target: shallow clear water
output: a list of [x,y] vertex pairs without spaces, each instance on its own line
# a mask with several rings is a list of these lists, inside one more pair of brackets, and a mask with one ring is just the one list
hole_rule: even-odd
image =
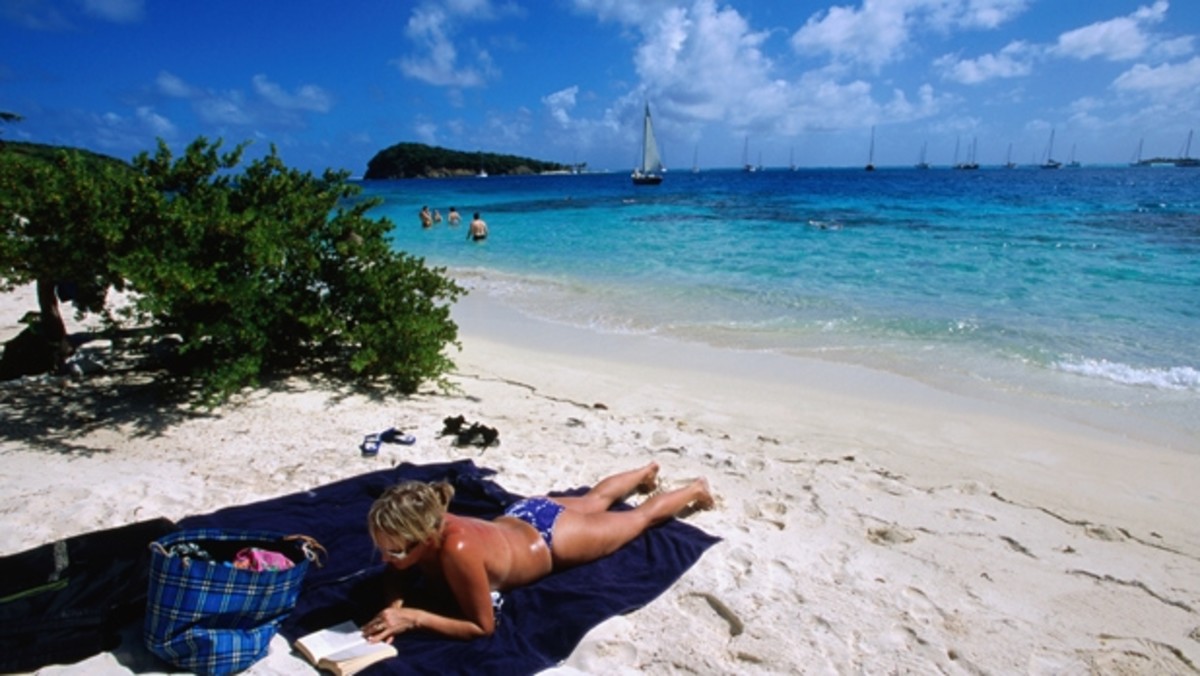
[[[1135,411],[1145,425],[1167,425],[1184,436],[1200,436],[1200,353],[1195,346],[1200,325],[1200,169],[1118,168],[1045,170],[1032,169],[963,171],[906,169],[672,173],[660,187],[634,187],[623,174],[381,182],[365,182],[365,194],[385,200],[374,213],[393,219],[395,247],[446,267],[531,315],[608,331],[653,333],[730,347],[809,355],[896,371],[949,389],[972,388],[1109,411]],[[424,203],[445,213],[452,204],[464,215],[464,226],[421,229],[416,213]],[[465,242],[465,223],[474,211],[481,211],[493,234],[484,244]]]

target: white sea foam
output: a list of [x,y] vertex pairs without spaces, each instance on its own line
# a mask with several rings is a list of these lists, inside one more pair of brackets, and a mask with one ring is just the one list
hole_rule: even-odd
[[1104,379],[1121,384],[1156,388],[1165,390],[1188,391],[1200,391],[1200,370],[1185,366],[1166,368],[1138,368],[1126,364],[1104,360],[1085,359],[1077,361],[1059,361],[1055,366],[1064,372]]

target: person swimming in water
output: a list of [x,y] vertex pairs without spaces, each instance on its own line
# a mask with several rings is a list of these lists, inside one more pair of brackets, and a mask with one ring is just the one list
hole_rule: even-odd
[[400,571],[415,567],[448,586],[461,611],[462,618],[449,617],[421,609],[406,607],[402,597],[388,598],[386,606],[363,626],[362,633],[370,642],[389,641],[398,634],[419,628],[462,640],[493,634],[496,622],[491,594],[530,584],[557,570],[590,562],[612,553],[651,527],[674,517],[687,508],[710,509],[714,503],[707,481],[701,477],[676,490],[655,493],[631,510],[609,511],[613,503],[635,492],[652,493],[657,487],[659,465],[653,463],[603,479],[581,497],[530,497],[511,504],[501,516],[490,521],[448,513],[448,507],[455,490],[447,483],[405,482],[390,488],[372,504],[367,520],[370,536],[390,568]]
[[479,212],[475,212],[469,227],[467,235],[468,239],[475,241],[481,241],[486,239],[489,233],[487,224],[481,217]]

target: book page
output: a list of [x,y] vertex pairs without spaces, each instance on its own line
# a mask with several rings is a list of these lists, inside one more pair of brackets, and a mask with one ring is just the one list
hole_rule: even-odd
[[359,628],[351,621],[346,621],[328,628],[317,631],[304,636],[296,641],[296,647],[315,663],[332,654],[359,645],[365,645],[366,641],[362,636]]
[[390,655],[395,654],[394,647],[386,643],[363,643],[340,650],[323,658],[324,660],[335,663],[342,663],[378,653]]

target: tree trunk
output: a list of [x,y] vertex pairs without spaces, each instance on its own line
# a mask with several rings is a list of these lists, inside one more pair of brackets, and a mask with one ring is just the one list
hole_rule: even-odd
[[54,369],[59,370],[64,365],[65,361],[75,351],[68,341],[65,325],[60,311],[59,304],[55,291],[56,286],[54,282],[38,278],[36,285],[40,316],[40,330],[49,354],[52,355]]

